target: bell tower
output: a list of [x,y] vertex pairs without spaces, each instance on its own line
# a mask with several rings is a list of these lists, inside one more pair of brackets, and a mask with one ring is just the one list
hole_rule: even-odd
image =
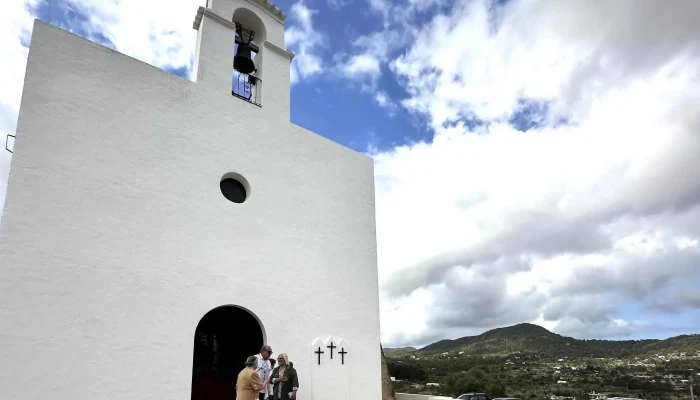
[[208,0],[206,6],[198,9],[193,26],[198,32],[193,71],[198,88],[211,93],[219,93],[237,97],[261,107],[268,116],[284,116],[289,121],[290,109],[290,64],[294,55],[284,48],[284,23],[286,16],[278,7],[266,0]]

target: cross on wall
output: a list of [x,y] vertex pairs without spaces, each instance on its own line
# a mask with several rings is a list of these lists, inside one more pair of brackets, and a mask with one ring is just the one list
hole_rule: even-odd
[[321,363],[321,354],[326,353],[323,351],[321,351],[320,345],[318,348],[314,353],[317,354],[318,358],[318,365],[322,364]]
[[333,351],[337,346],[334,345],[332,341],[331,341],[330,345],[325,347],[330,348],[330,359],[333,359]]
[[[320,365],[321,363],[321,355],[327,353],[324,351],[322,351],[320,346],[318,346],[318,347],[314,352],[317,356],[317,364]],[[326,346],[330,351],[330,359],[333,359],[333,351],[339,346],[337,346],[331,341],[330,345]],[[341,364],[344,365],[345,356],[349,352],[345,351],[344,347],[341,347],[341,351],[337,353],[341,355]]]
[[341,348],[341,351],[338,353],[341,354],[341,362],[344,366],[344,358],[346,353],[347,355],[347,352],[343,349],[345,348]]

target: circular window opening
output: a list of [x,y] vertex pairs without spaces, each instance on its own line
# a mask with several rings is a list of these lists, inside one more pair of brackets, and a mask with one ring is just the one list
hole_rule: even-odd
[[249,186],[246,180],[240,175],[231,173],[223,176],[220,182],[220,188],[224,197],[230,201],[236,203],[243,203],[247,199],[249,192]]

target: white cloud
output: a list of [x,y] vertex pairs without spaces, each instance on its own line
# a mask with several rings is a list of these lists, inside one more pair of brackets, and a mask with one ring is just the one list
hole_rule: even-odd
[[359,51],[355,54],[340,53],[336,57],[337,63],[335,67],[339,72],[342,77],[355,80],[368,82],[373,86],[381,74],[381,67],[388,61],[388,57],[391,51],[397,48],[400,44],[397,32],[392,30],[376,32],[368,34],[357,35],[352,42],[353,50]]
[[[435,127],[448,119],[471,112],[482,118],[489,119],[507,116],[515,109],[518,99],[560,100],[563,106],[576,106],[574,116],[598,101],[600,94],[630,83],[632,79],[642,80],[657,75],[680,73],[697,76],[698,72],[686,67],[699,52],[691,15],[697,15],[698,2],[680,1],[666,7],[658,2],[648,2],[641,6],[625,0],[609,5],[568,0],[553,5],[540,1],[511,1],[502,16],[500,29],[495,32],[493,13],[489,11],[489,0],[459,2],[450,16],[438,16],[418,35],[414,47],[393,63],[398,75],[408,78],[412,96],[409,105],[424,112],[431,108]],[[441,72],[429,79],[435,67]],[[593,20],[597,29],[589,29]],[[648,23],[645,31],[642,20]],[[659,8],[668,8],[662,13]]]
[[382,0],[369,0],[370,14],[378,14],[382,21],[381,30],[360,33],[353,27],[348,32],[352,47],[350,51],[337,53],[334,57],[335,64],[331,70],[337,76],[345,79],[352,83],[356,83],[360,90],[372,96],[376,104],[385,109],[393,117],[399,109],[399,105],[387,96],[385,91],[380,88],[378,82],[392,56],[414,40],[418,33],[410,19],[415,16],[443,3],[441,0],[410,0],[405,3],[393,3]]
[[386,92],[379,90],[375,90],[374,97],[374,101],[381,107],[386,110],[389,115],[394,116],[398,109],[398,105],[390,98]]
[[319,12],[316,10],[310,9],[301,1],[292,6],[285,32],[285,43],[288,48],[295,53],[295,57],[292,63],[290,79],[293,85],[299,81],[316,75],[323,71],[324,67],[323,61],[319,53],[318,53],[325,44],[326,38],[322,33],[315,30],[313,24],[313,16]]
[[71,0],[67,3],[81,14],[88,17],[89,22],[87,26],[89,39],[94,33],[101,33],[114,44],[117,51],[161,68],[190,68],[197,34],[191,27],[198,7],[206,5],[206,0],[151,0],[147,1],[135,0]]
[[328,0],[327,3],[328,6],[331,10],[338,11],[342,9],[352,3],[352,0]]
[[[380,277],[384,299],[397,307],[383,310],[383,339],[386,344],[417,343],[427,337],[466,334],[509,323],[540,321],[562,333],[586,336],[622,336],[653,327],[653,316],[648,321],[626,320],[620,305],[630,302],[643,306],[649,298],[688,282],[700,282],[700,253],[694,245],[700,236],[700,168],[700,118],[696,111],[700,103],[700,27],[693,22],[700,14],[700,3],[689,1],[640,3],[622,0],[613,4],[580,0],[556,2],[514,0],[497,9],[487,0],[458,2],[448,14],[435,16],[420,27],[415,42],[389,64],[410,95],[402,103],[413,113],[425,116],[434,133],[433,142],[402,146],[383,153],[375,153]],[[539,125],[525,133],[508,123],[510,118],[523,118],[523,100],[540,105]],[[696,299],[688,295],[668,298],[692,308]],[[408,325],[425,328],[406,337],[402,332]],[[402,318],[408,306],[420,309],[413,318]],[[469,119],[486,123],[469,129]],[[412,300],[419,292],[423,305]]]
[[352,56],[341,68],[344,74],[349,77],[354,77],[360,75],[365,75],[375,79],[381,74],[380,61],[371,55],[369,54],[360,54]]

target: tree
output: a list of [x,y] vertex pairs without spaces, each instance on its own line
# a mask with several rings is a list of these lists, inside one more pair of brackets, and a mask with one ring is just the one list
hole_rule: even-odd
[[464,373],[453,373],[449,374],[442,384],[443,394],[455,397],[463,393],[474,392],[484,392],[494,397],[502,397],[506,395],[505,385],[499,380],[486,374],[482,369],[475,367]]
[[422,368],[412,363],[406,362],[395,362],[387,358],[387,365],[390,375],[399,380],[409,380],[414,382],[421,381],[425,381],[427,376],[426,371]]

